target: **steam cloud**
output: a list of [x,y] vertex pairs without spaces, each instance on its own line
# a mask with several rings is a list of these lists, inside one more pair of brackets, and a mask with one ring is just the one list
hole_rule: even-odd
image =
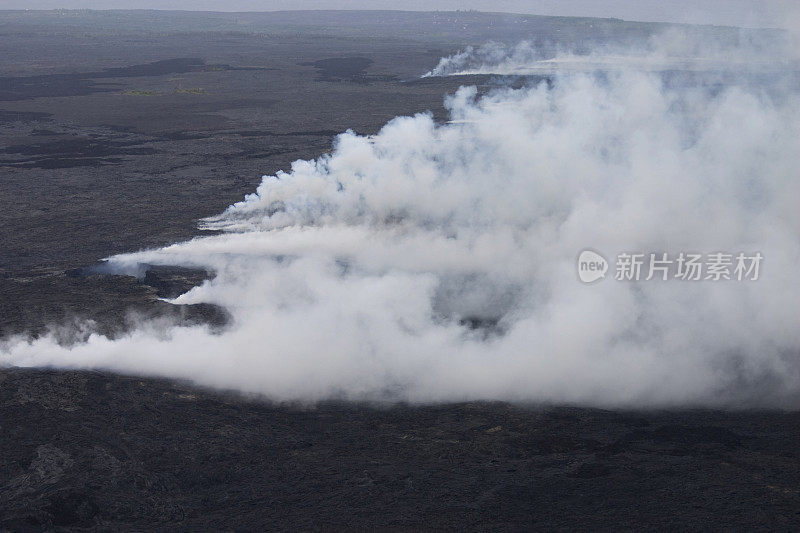
[[[202,225],[224,232],[159,249],[111,257],[108,263],[117,271],[134,273],[141,263],[213,268],[217,277],[177,298],[176,303],[210,302],[228,308],[234,322],[219,335],[204,327],[140,328],[116,341],[94,334],[84,343],[63,347],[50,338],[14,338],[0,349],[0,361],[10,365],[109,369],[120,372],[188,378],[202,384],[259,393],[278,400],[361,399],[431,402],[476,399],[561,402],[609,406],[711,405],[716,406],[797,405],[800,398],[800,329],[798,322],[800,239],[798,155],[800,151],[800,103],[796,84],[705,86],[668,84],[663,76],[632,62],[601,74],[570,72],[518,89],[500,87],[480,97],[473,87],[463,87],[445,100],[453,122],[437,125],[430,114],[394,118],[372,139],[349,132],[339,135],[330,156],[294,163],[290,172],[265,177],[257,191]],[[575,259],[588,246],[612,258],[619,252],[760,251],[764,257],[760,280],[752,282],[623,282],[609,279],[587,286],[577,281]],[[492,58],[495,71],[532,62],[523,45]],[[456,72],[470,61],[461,58],[442,61],[433,74]]]

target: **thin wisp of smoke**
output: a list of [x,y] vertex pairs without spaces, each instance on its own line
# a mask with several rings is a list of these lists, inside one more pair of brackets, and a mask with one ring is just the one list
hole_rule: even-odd
[[[262,394],[272,399],[310,401],[331,398],[433,402],[478,399],[557,402],[610,406],[796,406],[800,397],[800,331],[797,312],[800,256],[797,155],[800,151],[800,96],[796,88],[770,92],[744,87],[669,86],[660,74],[634,66],[602,75],[572,72],[517,89],[501,87],[479,97],[475,88],[463,87],[446,99],[452,122],[438,125],[429,113],[395,118],[372,138],[347,132],[339,136],[331,153],[313,161],[295,161],[290,171],[264,177],[256,192],[201,224],[222,233],[161,248],[108,258],[109,266],[117,272],[135,272],[140,264],[193,266],[213,270],[217,276],[174,300],[178,303],[210,302],[227,308],[234,320],[222,334],[200,327],[140,328],[116,340],[93,334],[83,343],[61,347],[52,337],[11,339],[0,350],[0,362],[15,365],[90,368],[191,379],[201,384]],[[576,277],[575,258],[586,247],[613,256],[621,252],[758,251],[765,257],[761,278],[753,282],[604,281],[586,286]]]
[[644,72],[784,73],[798,70],[797,39],[793,33],[731,28],[718,28],[713,34],[682,27],[656,33],[636,44],[629,42],[598,42],[582,46],[524,41],[517,43],[490,42],[478,47],[469,47],[455,54],[442,58],[436,66],[422,77],[482,75],[522,76],[560,74],[568,72],[586,72],[630,70]]

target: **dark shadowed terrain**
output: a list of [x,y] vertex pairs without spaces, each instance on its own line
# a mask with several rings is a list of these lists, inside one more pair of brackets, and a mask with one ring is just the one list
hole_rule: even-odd
[[794,529],[800,520],[798,454],[800,418],[797,414],[690,411],[638,413],[569,408],[518,407],[487,403],[419,407],[397,406],[386,408],[331,404],[308,408],[271,405],[164,381],[90,373],[9,370],[3,374],[0,392],[3,437],[0,458],[2,526],[11,530],[34,530],[52,526],[182,530],[213,529],[369,529],[374,525],[397,529],[663,529],[670,524],[679,529]]
[[[579,408],[481,403],[437,406],[281,405],[162,380],[95,373],[2,368],[0,380],[0,530],[123,529],[139,530],[258,529],[504,529],[759,529],[796,530],[800,523],[800,417],[797,413],[696,411],[618,412]],[[127,12],[0,12],[0,337],[54,330],[69,343],[84,334],[75,327],[89,319],[102,334],[117,335],[142,316],[225,327],[226,310],[204,305],[175,306],[158,299],[185,291],[211,274],[181,269],[153,268],[141,278],[98,274],[90,267],[103,257],[197,236],[197,219],[217,213],[256,188],[262,176],[328,151],[337,132],[373,133],[394,116],[428,111],[444,121],[443,96],[465,83],[490,84],[488,77],[417,79],[445,55],[492,38],[580,45],[603,39],[634,40],[648,35],[655,26],[618,21],[469,13],[334,12],[239,14]]]

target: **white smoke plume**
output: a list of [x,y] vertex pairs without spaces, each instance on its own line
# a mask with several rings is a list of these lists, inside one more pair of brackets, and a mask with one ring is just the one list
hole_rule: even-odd
[[[290,172],[265,177],[255,193],[202,224],[224,232],[159,249],[111,257],[109,263],[115,270],[133,272],[142,264],[197,266],[216,271],[215,278],[177,298],[178,303],[210,302],[227,308],[234,320],[220,335],[201,327],[141,328],[115,341],[95,334],[84,343],[62,347],[52,338],[14,338],[0,348],[0,361],[7,365],[88,368],[191,379],[201,384],[262,394],[272,399],[310,401],[328,398],[430,402],[482,399],[557,402],[609,406],[800,406],[800,237],[798,155],[800,151],[800,99],[796,88],[668,86],[660,75],[635,67],[601,76],[574,73],[520,89],[500,88],[479,97],[475,88],[464,87],[446,99],[453,123],[437,124],[429,114],[395,118],[371,139],[348,132],[339,136],[330,155],[293,164]],[[748,282],[617,281],[609,278],[587,286],[577,279],[575,259],[583,248],[597,249],[611,259],[620,252],[760,252],[764,257],[760,279]]]
[[682,71],[687,72],[783,72],[797,69],[798,47],[796,36],[788,32],[749,30],[734,28],[720,28],[711,33],[685,27],[676,27],[652,35],[635,45],[628,42],[612,42],[592,43],[590,49],[579,51],[577,45],[553,44],[536,44],[526,40],[512,45],[501,42],[490,42],[478,47],[469,47],[453,55],[444,58],[423,77],[478,75],[515,75],[519,76],[561,74],[568,72],[579,72],[633,70],[644,72]]

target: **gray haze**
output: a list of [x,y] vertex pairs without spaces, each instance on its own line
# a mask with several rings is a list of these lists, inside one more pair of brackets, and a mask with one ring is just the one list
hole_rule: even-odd
[[700,2],[693,0],[610,0],[606,1],[580,0],[409,0],[401,4],[388,0],[232,0],[223,3],[218,0],[3,0],[0,4],[1,9],[160,9],[218,11],[263,11],[309,9],[398,9],[422,11],[472,9],[483,11],[510,12],[543,15],[610,17],[641,21],[657,21],[754,27],[797,27],[799,8],[795,0],[707,0]]

